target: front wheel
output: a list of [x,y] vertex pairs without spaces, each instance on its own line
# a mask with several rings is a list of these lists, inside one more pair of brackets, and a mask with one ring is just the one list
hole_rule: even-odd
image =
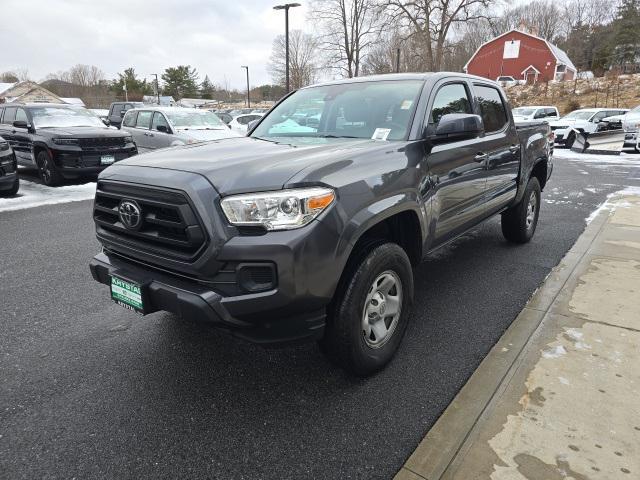
[[39,175],[44,184],[48,186],[57,186],[63,182],[63,178],[56,167],[50,154],[46,151],[42,150],[38,154],[36,159]]
[[528,183],[523,196],[520,202],[502,213],[501,224],[503,235],[509,241],[516,243],[527,243],[534,235],[538,220],[541,198],[541,190],[539,182],[537,178],[531,178]]
[[357,375],[369,375],[383,368],[392,358],[398,348],[407,327],[409,310],[413,293],[413,277],[411,265],[406,253],[401,247],[393,243],[385,243],[375,247],[367,254],[356,256],[357,260],[348,265],[344,278],[337,290],[336,297],[330,309],[326,330],[321,345],[327,356],[343,368]]

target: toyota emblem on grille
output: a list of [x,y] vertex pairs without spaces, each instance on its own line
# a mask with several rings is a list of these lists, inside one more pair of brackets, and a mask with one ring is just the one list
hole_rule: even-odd
[[118,210],[119,218],[123,225],[128,229],[136,229],[140,226],[142,218],[140,206],[133,200],[122,200],[119,205]]

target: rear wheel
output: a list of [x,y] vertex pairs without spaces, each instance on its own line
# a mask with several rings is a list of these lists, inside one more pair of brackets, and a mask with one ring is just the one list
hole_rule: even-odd
[[63,178],[57,169],[50,154],[47,151],[43,150],[38,153],[36,160],[40,177],[44,184],[48,186],[56,186],[62,183]]
[[407,327],[409,310],[413,291],[413,276],[410,262],[404,250],[395,243],[385,243],[375,247],[367,254],[359,255],[348,267],[329,312],[329,319],[321,345],[327,356],[340,366],[357,375],[369,375],[383,368],[393,357],[401,341]]
[[516,243],[526,243],[533,237],[537,224],[539,213],[541,198],[541,190],[539,182],[537,178],[531,178],[527,186],[521,201],[516,205],[502,213],[501,222],[502,231],[504,236],[508,241]]

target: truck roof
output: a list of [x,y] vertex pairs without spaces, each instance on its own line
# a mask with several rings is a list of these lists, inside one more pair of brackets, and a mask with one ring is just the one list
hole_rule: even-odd
[[420,80],[425,81],[429,79],[437,80],[441,78],[451,77],[451,76],[471,79],[496,84],[494,81],[486,78],[459,72],[417,72],[415,73],[401,73],[381,74],[342,79],[332,80],[311,85],[303,88],[310,88],[318,86],[368,82],[396,80]]

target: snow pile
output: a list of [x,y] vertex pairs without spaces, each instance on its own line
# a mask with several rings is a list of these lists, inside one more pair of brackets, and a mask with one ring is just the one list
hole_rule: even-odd
[[84,184],[55,187],[50,187],[21,179],[20,184],[20,189],[17,195],[9,198],[4,198],[0,197],[0,212],[18,210],[41,206],[72,202],[93,199],[95,195],[96,187],[96,183],[92,182]]

